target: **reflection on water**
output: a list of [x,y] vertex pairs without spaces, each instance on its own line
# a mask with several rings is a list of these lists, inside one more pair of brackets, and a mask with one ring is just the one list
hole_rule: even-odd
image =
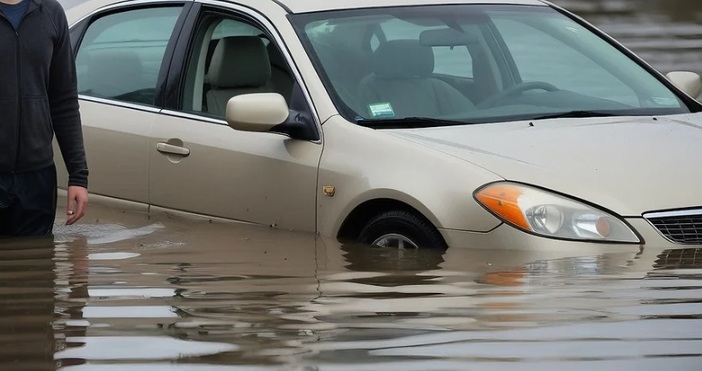
[[154,217],[118,212],[93,205],[85,225],[77,228],[57,226],[55,241],[3,241],[0,246],[2,300],[0,319],[4,330],[0,342],[0,370],[345,370],[629,370],[698,370],[702,360],[702,256],[700,249],[649,250],[569,256],[567,252],[522,252],[451,249],[447,251],[379,249],[344,244],[310,235],[234,224],[186,223],[168,216]]
[[30,371],[53,370],[53,354],[55,349],[54,332],[51,324],[54,314],[54,289],[55,285],[54,244],[50,239],[36,239],[7,242],[0,239],[0,330],[0,369],[25,370]]

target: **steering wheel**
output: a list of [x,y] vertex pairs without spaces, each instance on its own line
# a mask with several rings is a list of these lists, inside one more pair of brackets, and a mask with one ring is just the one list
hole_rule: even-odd
[[531,81],[529,82],[523,82],[496,93],[490,96],[476,106],[479,108],[489,108],[495,106],[500,101],[507,98],[515,96],[526,91],[533,90],[558,91],[559,89],[555,86],[549,83],[541,81]]

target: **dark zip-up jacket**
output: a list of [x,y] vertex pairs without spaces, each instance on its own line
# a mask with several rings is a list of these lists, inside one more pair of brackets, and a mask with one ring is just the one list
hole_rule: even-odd
[[69,185],[87,186],[88,171],[84,148],[77,93],[75,63],[69,36],[67,20],[63,9],[56,0],[24,0],[31,2],[16,31],[7,18],[0,11],[0,173],[24,172],[42,169],[53,164],[52,140],[55,135],[69,174]]

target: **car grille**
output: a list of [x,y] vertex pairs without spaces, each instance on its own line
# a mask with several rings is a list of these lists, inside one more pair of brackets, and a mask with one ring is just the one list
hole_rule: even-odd
[[694,209],[692,210],[685,210],[666,212],[658,212],[642,215],[668,239],[674,242],[682,244],[702,244],[702,209]]

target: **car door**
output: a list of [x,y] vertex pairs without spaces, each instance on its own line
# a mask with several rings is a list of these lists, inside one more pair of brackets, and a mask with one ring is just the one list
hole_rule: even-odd
[[73,26],[71,35],[76,52],[77,80],[84,139],[90,172],[89,184],[91,193],[148,204],[148,151],[151,128],[160,110],[157,100],[157,88],[164,77],[159,78],[167,50],[179,20],[187,12],[184,3],[173,2],[168,4],[127,6],[101,11]]
[[[182,59],[174,58],[168,89],[174,97],[173,106],[156,119],[152,128],[152,140],[149,145],[151,169],[149,175],[149,197],[153,206],[297,230],[315,231],[317,169],[322,149],[320,140],[301,140],[277,133],[235,131],[224,121],[224,108],[229,97],[242,94],[271,92],[280,93],[290,102],[291,86],[299,83],[283,58],[271,27],[266,19],[248,10],[231,5],[224,8],[203,5],[189,32],[184,31],[178,43],[182,51]],[[301,109],[309,114],[309,105],[304,103]]]

